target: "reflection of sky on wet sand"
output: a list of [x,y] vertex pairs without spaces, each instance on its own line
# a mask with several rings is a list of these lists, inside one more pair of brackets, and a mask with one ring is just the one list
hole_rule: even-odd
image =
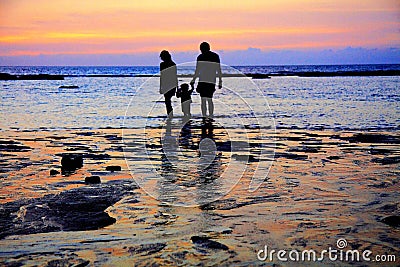
[[[142,155],[135,155],[133,144],[131,158],[135,160],[137,169],[145,170],[154,165],[166,174],[164,178],[151,181],[165,199],[157,200],[138,190],[107,209],[109,214],[117,219],[117,223],[95,231],[45,233],[32,235],[12,236],[0,241],[1,251],[0,260],[30,264],[44,264],[53,259],[68,258],[70,262],[88,260],[95,265],[140,264],[200,264],[206,262],[211,265],[232,264],[240,262],[257,266],[256,251],[268,245],[276,249],[293,248],[312,248],[320,251],[336,244],[338,237],[346,238],[350,245],[361,250],[369,249],[376,253],[395,253],[399,236],[396,229],[379,222],[382,217],[398,212],[399,186],[399,163],[383,165],[373,159],[399,155],[398,143],[353,143],[337,137],[353,136],[352,132],[282,130],[269,133],[276,137],[277,155],[268,177],[259,189],[252,193],[248,191],[251,176],[257,165],[256,161],[248,163],[242,179],[224,198],[212,203],[190,208],[173,206],[164,203],[174,196],[174,185],[193,179],[201,181],[198,169],[189,172],[171,169],[160,154],[149,159]],[[2,139],[17,141],[33,149],[26,152],[2,152],[3,158],[11,170],[2,172],[1,189],[2,202],[62,191],[74,187],[85,186],[82,182],[86,175],[100,175],[103,182],[122,179],[131,179],[121,147],[121,130],[115,129],[72,131],[3,132]],[[49,176],[49,169],[59,169],[60,159],[56,154],[68,151],[110,155],[110,159],[100,160],[85,159],[83,168],[70,176]],[[229,251],[201,249],[189,240],[196,235],[207,236],[229,247]],[[221,185],[215,180],[194,185],[193,196],[202,198],[212,193],[217,194]],[[152,137],[147,140],[135,139],[139,130],[129,129],[126,135],[131,137],[130,142],[160,143],[161,129],[153,128],[148,133]],[[216,176],[229,161],[228,152],[224,151],[214,164]],[[166,246],[149,254],[138,252],[137,246],[159,243]],[[192,127],[190,136],[195,146],[201,137],[201,128]],[[121,165],[123,171],[112,173],[105,171],[107,165]],[[215,139],[224,141],[223,131],[217,127],[212,131]],[[396,132],[383,134],[399,137]],[[195,150],[191,150],[193,159],[197,157]],[[293,154],[307,157],[293,158]]]

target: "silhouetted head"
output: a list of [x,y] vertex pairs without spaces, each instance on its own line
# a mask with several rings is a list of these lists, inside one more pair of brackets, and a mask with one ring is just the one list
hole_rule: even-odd
[[188,91],[189,89],[189,85],[186,83],[185,83],[181,85],[181,90],[184,91]]
[[205,42],[202,42],[200,45],[200,51],[203,53],[210,51],[210,47],[209,43]]
[[162,52],[161,50],[160,56],[161,60],[166,61],[171,61],[172,59],[171,60],[171,55],[167,50],[163,50]]

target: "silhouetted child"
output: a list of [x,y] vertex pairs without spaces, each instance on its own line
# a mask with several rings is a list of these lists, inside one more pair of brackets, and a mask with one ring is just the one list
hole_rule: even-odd
[[177,92],[176,96],[179,98],[181,98],[181,105],[182,111],[185,117],[189,117],[191,116],[190,107],[192,101],[191,99],[191,95],[193,91],[193,87],[190,91],[189,89],[189,85],[185,83],[181,85]]

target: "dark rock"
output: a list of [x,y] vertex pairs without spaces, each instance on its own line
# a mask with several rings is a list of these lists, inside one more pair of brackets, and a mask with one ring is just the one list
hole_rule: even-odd
[[163,146],[162,145],[154,144],[146,144],[146,148],[155,149],[161,149]]
[[289,159],[299,160],[303,160],[308,159],[308,155],[302,155],[291,153],[286,153],[276,152],[275,154],[275,158],[281,158],[281,157]]
[[160,251],[166,247],[166,244],[162,243],[154,243],[152,244],[143,244],[131,247],[128,250],[129,253],[134,254],[139,254],[150,255],[156,253]]
[[59,89],[76,89],[80,87],[78,86],[73,85],[71,86],[63,86],[65,85],[61,86],[60,85]]
[[101,183],[101,180],[99,176],[90,176],[85,178],[85,183],[88,184],[97,184]]
[[37,74],[17,75],[13,75],[6,73],[0,73],[0,80],[64,80],[64,76],[60,75],[41,74]]
[[61,161],[62,169],[62,173],[64,174],[75,171],[77,169],[81,168],[83,165],[83,159],[82,155],[78,154],[64,154],[62,157]]
[[106,135],[103,137],[110,141],[118,141],[122,140],[122,137],[117,135],[112,134]]
[[256,124],[253,124],[249,125],[244,125],[245,129],[260,129],[260,125]]
[[337,160],[341,158],[338,156],[328,156],[327,159],[332,160]]
[[121,171],[121,166],[107,166],[106,169],[108,171],[114,172],[115,171]]
[[389,216],[382,219],[381,222],[393,227],[399,227],[400,225],[400,216],[394,215],[390,216]]
[[43,197],[34,199],[25,199],[7,203],[0,205],[0,238],[12,235],[43,233],[59,231],[72,231],[95,230],[107,226],[116,222],[116,220],[103,211],[126,196],[132,194],[132,191],[138,187],[131,181],[127,180],[120,180],[93,187],[81,187],[55,194],[47,195]]
[[248,76],[246,77],[251,77],[253,79],[268,79],[272,78],[267,74],[257,73],[248,73],[244,75]]
[[100,154],[88,153],[81,156],[84,158],[86,158],[94,160],[106,160],[111,158],[109,154],[105,153]]
[[289,141],[307,141],[307,138],[306,137],[298,136],[285,136],[280,138],[285,139]]
[[192,242],[197,245],[203,248],[210,249],[214,249],[229,250],[229,248],[225,245],[219,242],[212,240],[208,237],[196,236],[192,236],[191,239]]
[[233,230],[229,228],[230,229],[225,229],[220,232],[223,234],[230,234],[234,231]]
[[65,136],[50,136],[47,138],[57,140],[69,139],[69,137]]
[[357,133],[352,136],[348,137],[340,137],[340,139],[344,140],[348,140],[349,142],[370,143],[383,143],[396,144],[400,144],[400,138],[396,136],[391,135],[379,134],[359,133]]
[[32,150],[30,147],[23,145],[22,144],[22,143],[10,140],[0,140],[0,151],[13,152],[26,152]]
[[51,171],[50,169],[50,175],[53,176],[59,174],[60,174],[60,172],[56,170],[52,169]]
[[96,133],[94,132],[77,132],[73,134],[75,134],[81,136],[92,136]]
[[319,151],[319,149],[318,148],[303,146],[301,147],[295,147],[289,148],[288,152],[296,152],[313,153],[318,153]]
[[390,212],[395,212],[397,209],[398,204],[386,204],[379,208],[381,211]]
[[384,155],[389,154],[393,152],[391,149],[379,148],[371,148],[370,151],[371,155]]
[[296,75],[300,77],[326,77],[347,76],[398,76],[400,75],[400,71],[398,70],[366,70],[364,71],[347,71],[323,72],[319,71],[301,72],[293,72],[293,75]]
[[381,165],[395,164],[400,163],[400,156],[393,156],[391,157],[385,157],[381,159],[380,158],[376,158],[372,159],[372,162],[379,163],[383,164]]
[[13,75],[6,73],[0,73],[0,80],[15,80],[16,77],[17,76]]
[[382,181],[381,183],[374,184],[368,185],[368,186],[376,188],[387,188],[393,184],[386,181]]

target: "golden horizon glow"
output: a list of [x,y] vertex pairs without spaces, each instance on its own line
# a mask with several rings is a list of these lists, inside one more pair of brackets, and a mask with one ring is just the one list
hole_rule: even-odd
[[113,54],[154,52],[166,47],[175,51],[198,51],[198,43],[204,40],[210,41],[214,50],[239,50],[253,47],[265,50],[277,49],[341,48],[350,46],[375,47],[398,47],[400,43],[399,27],[400,5],[396,0],[374,1],[370,0],[360,1],[334,0],[319,1],[303,0],[286,0],[272,1],[252,0],[244,2],[237,0],[227,2],[223,1],[198,1],[190,0],[178,3],[170,0],[148,1],[137,2],[129,0],[112,1],[100,0],[96,1],[40,0],[8,1],[4,0],[0,2],[0,56],[51,54]]

